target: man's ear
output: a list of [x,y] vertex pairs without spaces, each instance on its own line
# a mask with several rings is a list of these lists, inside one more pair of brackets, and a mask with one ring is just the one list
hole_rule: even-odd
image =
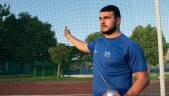
[[116,24],[119,25],[120,25],[121,19],[122,18],[118,17],[116,19]]

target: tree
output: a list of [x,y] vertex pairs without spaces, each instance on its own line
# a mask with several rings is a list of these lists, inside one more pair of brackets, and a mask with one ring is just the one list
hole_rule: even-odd
[[1,3],[0,6],[0,21],[3,21],[3,17],[6,16],[10,15],[10,5],[7,6],[7,4],[2,5]]
[[10,15],[10,5],[7,6],[6,4],[2,5],[1,3],[0,6],[0,40],[1,40],[5,32],[4,31],[6,30],[6,26],[5,26],[4,22],[6,19],[6,17]]
[[[51,60],[48,51],[49,48],[56,45],[57,43],[57,41],[55,37],[55,32],[51,30],[51,24],[45,23],[39,20],[38,17],[33,17],[29,14],[27,12],[23,12],[18,15],[18,18],[12,13],[5,18],[3,22],[3,27],[2,25],[3,30],[1,32],[3,31],[3,34],[5,31],[5,35],[1,39],[2,35],[0,36],[1,40],[0,47],[0,62],[4,63],[9,62],[10,66],[16,66],[12,68],[18,68],[18,65],[14,65],[17,64],[19,64],[19,70],[17,69],[17,72],[22,73],[26,70],[22,70],[24,69],[31,66],[33,63],[38,62],[40,62],[36,64],[41,64],[40,66],[46,65],[51,63],[44,63],[47,62],[51,62]],[[31,72],[31,69],[28,68],[29,72]]]
[[[133,31],[132,36],[131,34],[131,39],[135,40],[138,44],[139,43],[144,50],[146,56],[148,61],[148,64],[153,65],[157,65],[158,63],[157,64],[158,60],[158,46],[157,35],[157,31],[156,27],[152,27],[151,25],[146,25],[148,26],[144,27],[140,25],[138,27],[137,25]],[[167,44],[165,39],[163,35],[163,47],[164,55],[166,54],[167,50],[166,45],[167,47],[166,43]]]
[[53,62],[56,64],[57,64],[57,78],[59,78],[63,73],[65,69],[64,70],[67,61],[66,61],[68,57],[68,48],[65,44],[61,43],[57,44],[56,46],[52,47],[49,49],[49,53]]
[[92,41],[96,38],[98,37],[102,37],[104,35],[100,32],[95,32],[90,34],[89,34],[86,39],[87,42],[91,42]]
[[1,3],[0,5],[0,43],[1,41],[0,46],[0,61],[2,62],[6,62],[8,58],[10,55],[8,50],[6,50],[6,47],[5,49],[3,41],[6,37],[7,33],[7,27],[5,23],[6,18],[9,16],[10,16],[10,5],[7,6],[7,4],[2,5]]
[[169,43],[167,41],[166,47],[169,51]]
[[5,48],[8,49],[10,49],[10,54],[12,54],[11,61],[18,62],[36,62],[34,61],[43,62],[48,61],[50,58],[48,53],[48,49],[53,46],[57,44],[56,39],[54,36],[55,35],[54,31],[51,31],[51,26],[50,24],[41,22],[38,18],[39,17],[33,17],[29,14],[25,12],[19,14],[19,18],[17,19],[13,13],[11,16],[10,16],[5,20],[5,24],[7,27],[7,36],[4,40],[3,42],[7,44],[4,45],[9,45]]

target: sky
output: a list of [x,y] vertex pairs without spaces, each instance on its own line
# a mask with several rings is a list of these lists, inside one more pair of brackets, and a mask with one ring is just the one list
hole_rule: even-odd
[[[86,39],[87,35],[91,34],[91,33],[100,31],[99,22],[99,12],[102,7],[112,4],[118,6],[121,12],[121,30],[125,35],[129,36],[131,35],[134,28],[139,25],[146,26],[147,24],[151,24],[152,26],[156,26],[155,2],[155,0],[0,0],[0,4],[4,4],[5,3],[10,4],[11,12],[17,15],[21,12],[27,12],[33,16],[37,16],[41,21],[49,23],[52,25],[52,30],[54,30],[58,42],[69,44],[71,43],[66,40],[63,33],[64,27],[64,26],[68,26],[70,30],[72,35],[79,39],[84,40]],[[160,5],[161,11],[160,9],[161,15],[161,28],[166,39],[169,43],[169,0],[161,0]]]

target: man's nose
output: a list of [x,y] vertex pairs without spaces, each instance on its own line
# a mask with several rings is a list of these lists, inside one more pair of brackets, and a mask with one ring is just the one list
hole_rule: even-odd
[[101,19],[100,22],[102,24],[106,23],[105,22],[104,19]]

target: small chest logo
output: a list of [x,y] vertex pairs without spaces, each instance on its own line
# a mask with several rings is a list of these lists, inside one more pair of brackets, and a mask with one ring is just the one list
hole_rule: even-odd
[[107,51],[105,51],[104,54],[105,57],[110,57],[111,55],[111,53]]
[[95,48],[94,53],[95,54],[99,53],[98,52]]

